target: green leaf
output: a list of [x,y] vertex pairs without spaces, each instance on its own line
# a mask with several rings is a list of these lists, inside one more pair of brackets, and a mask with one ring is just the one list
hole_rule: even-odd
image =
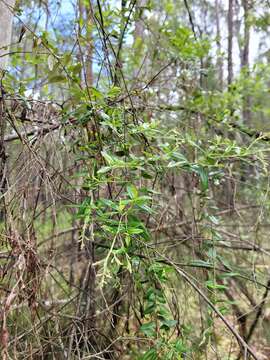
[[128,228],[128,234],[131,235],[136,234],[140,234],[144,232],[144,230],[139,228]]
[[49,76],[48,81],[50,83],[55,83],[64,82],[66,81],[66,77],[62,75],[51,75],[53,76]]
[[202,187],[202,190],[205,191],[208,189],[209,185],[208,180],[208,176],[207,172],[203,169],[202,168],[199,174],[200,174],[200,175]]
[[51,53],[48,57],[47,61],[49,70],[52,71],[54,67],[54,58],[52,54]]
[[235,277],[239,277],[240,275],[239,273],[235,272],[226,272],[219,276],[220,278]]
[[147,336],[150,337],[155,336],[156,332],[156,324],[154,322],[151,322],[143,324],[140,328],[140,332],[141,332]]
[[114,162],[114,160],[112,156],[105,151],[101,151],[101,153],[104,158],[108,164],[112,165]]
[[147,179],[151,179],[154,177],[152,175],[145,171],[142,171],[141,173],[142,177]]
[[201,267],[212,268],[213,266],[214,265],[210,263],[202,260],[195,260],[193,261],[189,264],[195,267]]
[[118,96],[121,92],[121,88],[114,86],[108,91],[108,92],[107,96],[110,97],[114,97]]
[[110,171],[111,170],[113,169],[109,166],[103,166],[105,167],[101,167],[97,172],[99,174],[104,174]]
[[147,205],[143,204],[144,205],[138,205],[140,209],[144,210],[146,213],[151,214],[155,214],[155,211]]
[[216,217],[212,215],[211,216],[210,214],[209,219],[213,224],[218,225],[219,223],[219,219]]
[[181,153],[177,152],[174,152],[173,151],[172,156],[174,160],[183,163],[181,164],[188,163],[188,161],[186,157]]
[[127,190],[128,194],[131,199],[134,199],[138,197],[138,192],[136,188],[132,183],[131,185],[129,185],[127,186]]
[[150,349],[139,359],[142,360],[154,360],[158,359],[158,355],[156,350],[153,348],[151,349]]
[[94,98],[98,100],[104,99],[103,98],[104,96],[103,95],[99,90],[94,87],[92,87],[90,88],[91,96],[92,94]]
[[205,281],[207,282],[205,283],[208,289],[212,289],[221,290],[227,289],[227,286],[221,284],[217,284],[217,283],[211,280],[207,280],[209,281]]
[[191,166],[192,170],[197,173],[200,177],[201,183],[202,191],[206,191],[208,188],[209,186],[208,175],[207,171],[201,166],[196,164]]
[[162,322],[161,329],[168,330],[176,326],[177,322],[177,320],[170,319],[172,320],[166,319],[162,319],[161,324]]

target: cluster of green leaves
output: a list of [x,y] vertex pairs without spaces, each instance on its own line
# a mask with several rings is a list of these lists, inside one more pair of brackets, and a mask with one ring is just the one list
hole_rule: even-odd
[[[136,295],[143,298],[143,306],[141,310],[141,324],[139,332],[147,338],[155,340],[155,346],[146,351],[141,359],[170,359],[179,358],[188,351],[189,347],[183,342],[175,339],[177,321],[169,309],[170,293],[168,286],[173,271],[163,263],[155,260],[155,253],[148,244],[151,238],[149,224],[154,224],[156,215],[161,207],[162,195],[155,186],[156,181],[160,184],[168,172],[190,175],[197,178],[197,191],[193,196],[200,198],[202,206],[198,213],[198,220],[205,235],[211,234],[213,240],[204,244],[205,260],[190,261],[190,266],[208,268],[209,276],[203,284],[213,302],[224,314],[228,309],[230,304],[224,300],[224,292],[227,288],[226,278],[217,276],[215,268],[218,264],[229,266],[225,259],[218,254],[214,244],[223,240],[218,231],[219,219],[211,214],[214,202],[211,193],[213,187],[223,186],[224,178],[232,162],[244,163],[254,161],[254,157],[263,164],[263,153],[258,152],[257,141],[251,142],[248,147],[244,147],[235,140],[218,135],[198,140],[194,134],[181,134],[176,128],[168,132],[166,128],[155,122],[136,122],[131,115],[127,115],[124,108],[107,105],[107,96],[119,95],[119,88],[110,90],[103,98],[99,92],[95,107],[79,107],[75,114],[77,118],[77,126],[84,128],[90,124],[98,126],[98,137],[88,140],[86,136],[83,144],[81,138],[77,145],[80,154],[79,158],[85,165],[82,174],[84,181],[83,188],[89,195],[79,207],[78,216],[83,219],[84,229],[94,223],[94,240],[98,249],[99,283],[101,287],[114,285],[121,287],[120,280],[116,280],[121,270],[126,269],[136,284]],[[231,271],[226,277],[238,276],[237,272]],[[82,241],[87,241],[87,233],[82,232]],[[97,192],[100,196],[94,201]]]

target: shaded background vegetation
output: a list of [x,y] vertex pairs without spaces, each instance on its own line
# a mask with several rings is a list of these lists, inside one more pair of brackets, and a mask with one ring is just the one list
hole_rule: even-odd
[[[8,8],[14,18],[11,47],[1,44],[1,58],[10,62],[1,72],[0,122],[1,249],[0,253],[1,359],[178,359],[268,359],[270,354],[269,271],[269,124],[269,4],[267,0],[191,0],[130,0],[114,1],[101,0],[20,1]],[[0,0],[0,11],[13,3]]]

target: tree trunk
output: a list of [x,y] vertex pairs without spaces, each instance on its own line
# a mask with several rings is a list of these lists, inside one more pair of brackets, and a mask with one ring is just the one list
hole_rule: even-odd
[[146,0],[138,0],[136,3],[136,8],[137,20],[135,21],[134,40],[135,40],[138,38],[143,39],[144,27],[143,20],[142,22],[141,16],[142,18],[143,9],[146,5]]
[[[7,0],[6,3],[0,2],[0,196],[5,193],[7,181],[6,180],[6,154],[4,142],[4,137],[6,125],[4,106],[4,90],[2,84],[2,77],[1,70],[5,70],[8,64],[8,48],[11,41],[12,25],[13,14],[12,13],[12,9],[15,3],[15,0]],[[4,210],[1,206],[0,211],[0,221],[4,216]]]
[[86,82],[88,87],[92,87],[93,85],[94,80],[93,75],[93,48],[94,48],[92,32],[92,12],[91,3],[90,1],[89,6],[89,7],[85,9],[86,25],[86,36],[87,40],[86,53]]
[[233,0],[229,0],[228,17],[228,84],[229,86],[232,82],[233,78],[233,58],[232,54],[233,46]]
[[249,65],[249,55],[250,35],[250,30],[249,15],[250,5],[248,0],[244,0],[242,1],[244,12],[244,46],[243,50],[242,67],[246,67],[248,71]]
[[221,45],[221,41],[220,22],[220,11],[221,7],[220,2],[219,0],[215,0],[215,7],[216,27],[216,33],[217,39],[216,41],[219,54],[218,53],[217,59],[218,79],[219,85],[219,87],[222,91],[223,85],[223,59],[221,55],[222,50]]
[[[229,88],[233,80],[233,46],[234,24],[234,0],[229,0],[228,11],[228,16],[227,20],[228,26],[228,60],[227,65],[228,65],[227,69],[228,73],[227,82]],[[235,185],[232,179],[232,177],[230,173],[226,181],[226,189],[225,193],[227,200],[227,204],[228,208],[233,210],[234,209],[234,205]],[[231,114],[233,114],[233,109],[230,109]]]
[[13,14],[12,11],[15,4],[15,0],[6,0],[5,3],[1,1],[0,4],[0,69],[5,69],[7,66],[8,62],[8,58],[9,46],[11,41],[12,27]]
[[[246,71],[246,75],[249,76],[249,58],[250,36],[250,26],[249,17],[250,7],[251,5],[248,0],[242,0],[242,4],[244,11],[244,44],[242,54],[241,62],[241,66],[244,71]],[[245,122],[249,123],[251,119],[251,99],[249,94],[247,93],[248,94],[244,94],[243,107],[243,119],[244,117]]]
[[[78,342],[81,354],[77,355],[82,355],[88,348],[94,350],[96,346],[95,315],[96,309],[96,273],[93,265],[95,261],[95,251],[93,239],[94,237],[94,224],[92,223],[86,225],[84,242],[85,248],[86,261],[82,270],[80,282],[80,295],[78,298],[78,315],[81,319],[77,325],[77,329],[73,328],[71,337],[70,346],[74,346],[73,342]],[[80,19],[79,32],[80,52],[79,57],[83,67],[83,77],[82,86],[91,89],[94,80],[93,75],[93,41],[92,26],[93,18],[92,1],[90,0],[87,2],[82,0],[78,0],[79,15]],[[85,128],[87,136],[87,142],[91,143],[91,138],[89,135],[91,132],[91,124],[86,124]],[[85,197],[91,196],[81,189],[81,197],[80,201],[84,201]],[[83,219],[80,224],[82,229],[83,229],[85,225]],[[91,97],[91,92],[89,89],[89,93]]]
[[124,43],[124,39],[127,26],[125,16],[125,14],[127,10],[126,5],[127,7],[127,0],[122,0],[121,3],[121,12],[120,31],[120,35],[119,40],[118,47],[115,58],[115,66],[114,81],[114,85],[120,86],[122,76],[121,75],[123,64],[121,53],[122,53],[122,48]]

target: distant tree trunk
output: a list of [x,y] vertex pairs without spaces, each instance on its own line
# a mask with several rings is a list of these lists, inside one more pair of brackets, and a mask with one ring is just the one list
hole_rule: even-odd
[[8,61],[8,56],[10,41],[11,43],[12,25],[13,15],[12,10],[15,4],[15,0],[6,0],[5,3],[1,1],[0,2],[0,69],[4,69],[7,67]]
[[121,12],[120,31],[120,35],[119,39],[118,48],[115,57],[115,66],[114,81],[114,85],[115,85],[119,86],[121,81],[121,75],[123,63],[122,60],[122,48],[124,43],[124,39],[126,31],[126,23],[125,14],[127,10],[127,0],[122,0],[121,3]]
[[242,61],[242,67],[246,67],[248,71],[249,65],[249,56],[250,36],[250,24],[249,19],[250,5],[248,0],[244,0],[242,1],[244,12],[244,39],[243,58],[241,59]]
[[[227,68],[228,72],[227,83],[229,88],[233,80],[233,47],[234,25],[234,0],[229,0],[228,7],[228,16],[227,20],[228,26],[228,61],[227,63],[228,67]],[[227,199],[227,205],[229,209],[234,209],[234,204],[235,186],[231,174],[228,174],[228,176],[226,182],[226,188],[225,195]],[[232,115],[233,113],[233,109],[230,109],[231,113]]]
[[241,12],[241,5],[237,0],[235,3],[235,15],[234,28],[234,32],[236,36],[238,44],[239,51],[240,57],[241,66],[242,68],[243,52],[243,48],[241,32],[242,19],[240,18],[242,17]]
[[[250,24],[249,17],[250,13],[251,1],[246,0],[242,0],[242,4],[244,11],[244,41],[242,54],[241,63],[241,67],[246,71],[247,77],[249,74],[249,58],[250,36]],[[251,103],[251,99],[249,94],[244,94],[243,115],[245,122],[250,122],[251,116],[251,109],[250,111]]]
[[[2,77],[1,70],[5,70],[8,64],[8,48],[11,41],[12,27],[12,21],[13,17],[12,10],[15,4],[15,0],[7,0],[6,3],[0,2],[0,197],[5,191],[7,182],[6,179],[6,154],[4,141],[4,137],[6,125],[4,106],[4,90],[2,84]],[[0,212],[0,221],[4,216],[4,209],[1,205]],[[7,49],[4,48],[7,47]]]
[[234,0],[229,0],[228,15],[228,84],[229,86],[232,82],[233,78],[233,53],[232,55],[233,49],[233,6]]
[[138,38],[143,39],[144,27],[144,25],[141,17],[142,17],[143,8],[146,6],[147,1],[145,0],[138,0],[136,3],[136,12],[137,18],[135,22],[134,39],[135,40]]
[[215,0],[215,9],[216,27],[217,47],[219,53],[217,57],[218,79],[219,83],[219,88],[222,89],[223,87],[223,60],[221,54],[221,41],[220,22],[220,13],[221,7],[220,2],[219,0]]
[[93,75],[93,48],[94,50],[92,31],[92,12],[91,3],[90,1],[89,6],[89,7],[85,9],[86,31],[87,46],[86,47],[86,82],[88,87],[92,87],[93,85],[94,80]]

